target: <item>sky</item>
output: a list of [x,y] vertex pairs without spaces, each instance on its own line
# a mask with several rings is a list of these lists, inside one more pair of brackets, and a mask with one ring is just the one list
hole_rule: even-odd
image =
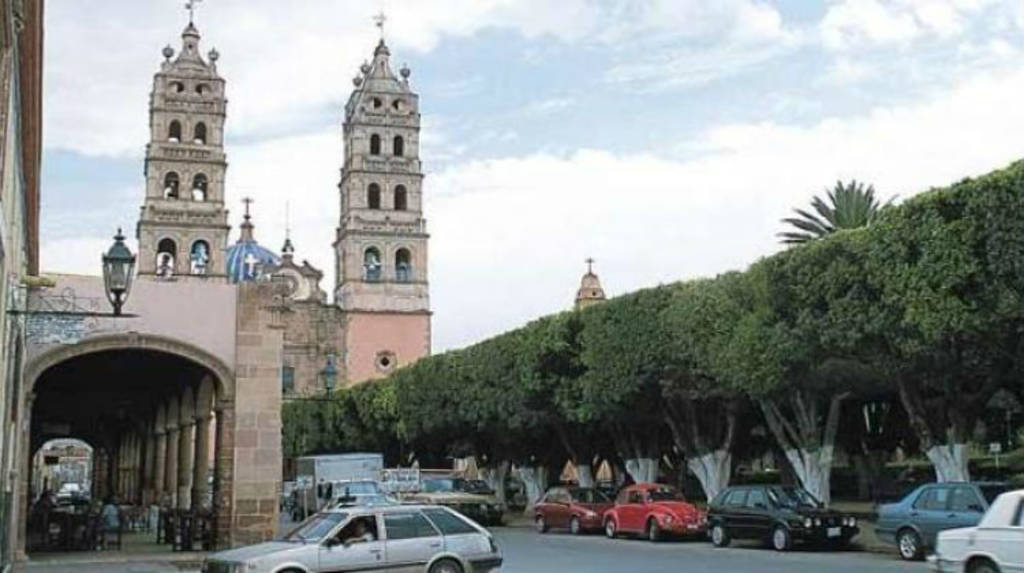
[[[393,64],[409,64],[412,89],[420,95],[426,220],[431,234],[429,271],[434,351],[462,346],[570,307],[588,256],[610,296],[649,286],[740,269],[779,249],[780,220],[840,179],[870,182],[882,197],[906,197],[1007,165],[1024,156],[1024,6],[1022,0],[607,0],[379,0],[343,1],[204,0],[195,15],[203,53],[216,46],[228,94],[226,194],[235,241],[243,196],[252,196],[256,239],[269,248],[280,249],[288,222],[298,256],[324,271],[323,289],[332,293],[343,109],[360,63],[371,57],[379,33],[371,18],[382,10]],[[148,134],[148,96],[165,44],[178,48],[187,17],[180,0],[107,0],[103,3],[51,0],[46,4],[41,252],[43,272],[99,273],[99,257],[119,225],[133,231],[144,195],[143,156]]]

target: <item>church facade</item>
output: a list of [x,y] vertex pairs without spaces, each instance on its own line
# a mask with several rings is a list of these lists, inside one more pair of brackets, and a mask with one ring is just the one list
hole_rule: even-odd
[[430,353],[430,309],[427,264],[428,235],[423,210],[423,174],[419,154],[420,117],[418,95],[409,88],[410,69],[392,70],[389,49],[382,38],[353,81],[354,87],[345,106],[336,239],[332,245],[335,255],[335,284],[329,297],[320,283],[324,273],[299,259],[289,236],[277,253],[257,243],[248,198],[237,242],[230,244],[226,192],[227,157],[223,143],[227,113],[226,82],[217,72],[218,51],[201,54],[199,32],[191,22],[182,33],[182,46],[178,54],[169,46],[163,49],[164,61],[154,78],[150,102],[150,133],[145,162],[145,193],[136,232],[139,246],[138,277],[143,280],[228,282],[271,281],[283,284],[284,345],[282,352],[281,390],[286,399],[324,392],[325,388],[320,372],[329,364],[338,370],[339,385],[350,385],[379,377]]

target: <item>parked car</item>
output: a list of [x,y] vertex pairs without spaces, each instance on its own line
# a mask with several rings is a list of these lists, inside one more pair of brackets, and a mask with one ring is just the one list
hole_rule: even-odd
[[645,535],[650,541],[657,541],[669,535],[691,535],[703,533],[706,524],[704,512],[687,502],[681,493],[672,486],[654,483],[642,483],[629,486],[620,491],[614,506],[606,511],[603,518],[605,533],[610,539],[622,534]]
[[898,502],[880,506],[875,531],[879,540],[896,545],[901,558],[908,560],[921,560],[927,551],[934,546],[937,534],[942,530],[976,525],[995,498],[1009,488],[1004,483],[958,483],[948,482],[925,484],[917,488]]
[[710,504],[707,517],[710,537],[714,545],[720,547],[727,546],[732,539],[755,539],[768,541],[774,549],[780,551],[789,550],[794,542],[812,542],[845,545],[859,530],[855,516],[824,508],[820,502],[804,489],[792,486],[766,485],[731,486],[719,494]]
[[449,573],[459,571],[488,572],[501,567],[502,556],[492,536],[479,525],[451,510],[437,506],[386,506],[330,509],[317,513],[279,541],[268,542],[215,553],[204,560],[202,573],[270,573],[280,571],[300,573],[316,573],[333,571],[402,570],[433,573]]
[[977,526],[945,530],[938,534],[934,555],[928,557],[933,570],[940,573],[1024,573],[1024,489],[1001,494],[993,501]]
[[502,522],[504,510],[502,505],[493,494],[473,493],[467,490],[471,488],[465,479],[456,477],[423,478],[420,492],[404,497],[405,501],[445,506],[454,509],[475,520],[488,525],[498,525]]
[[544,533],[553,528],[568,528],[571,533],[579,534],[585,531],[599,530],[603,527],[602,519],[606,511],[613,507],[613,501],[597,489],[591,488],[556,486],[549,489],[535,506],[535,523],[537,531]]

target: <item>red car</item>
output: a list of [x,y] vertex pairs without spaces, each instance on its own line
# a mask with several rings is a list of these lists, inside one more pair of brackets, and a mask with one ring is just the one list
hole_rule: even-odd
[[706,530],[706,513],[696,508],[693,504],[686,502],[682,494],[672,486],[652,483],[642,483],[627,487],[620,492],[613,507],[604,514],[604,528],[607,536],[613,538],[620,534],[630,534],[643,535],[652,541],[657,541],[670,535],[698,535]]
[[535,506],[535,524],[538,532],[544,533],[553,528],[567,528],[572,534],[578,534],[584,531],[600,530],[602,526],[602,517],[608,509],[613,508],[613,502],[599,490],[591,488],[555,486],[549,489]]

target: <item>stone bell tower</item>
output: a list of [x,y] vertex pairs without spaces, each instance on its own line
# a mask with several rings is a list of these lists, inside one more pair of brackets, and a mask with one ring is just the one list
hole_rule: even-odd
[[177,56],[170,46],[163,48],[164,61],[155,76],[150,99],[150,139],[146,149],[145,168],[146,190],[137,229],[139,244],[139,276],[167,279],[226,280],[225,252],[229,229],[224,201],[224,178],[227,165],[223,145],[223,136],[226,113],[225,82],[217,73],[216,64],[219,54],[214,48],[203,59],[199,47],[200,36],[191,19],[182,34],[182,47]]
[[384,375],[399,366],[413,362],[430,352],[430,315],[427,263],[428,236],[423,215],[422,172],[419,157],[420,116],[417,96],[409,87],[410,70],[404,65],[396,77],[389,64],[390,52],[382,37],[374,52],[373,61],[364,63],[354,81],[355,88],[346,104],[343,130],[344,156],[340,185],[340,220],[335,243],[336,271],[335,302],[345,313],[345,361],[349,384]]

